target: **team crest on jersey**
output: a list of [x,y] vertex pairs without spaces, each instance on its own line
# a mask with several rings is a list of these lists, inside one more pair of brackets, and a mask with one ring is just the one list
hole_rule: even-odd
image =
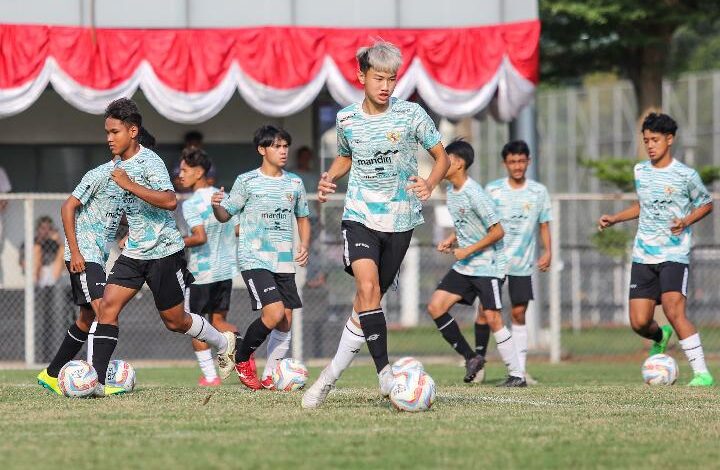
[[393,131],[388,131],[386,134],[387,139],[394,144],[398,143],[399,142],[401,138],[401,134],[400,132],[396,130],[391,130]]
[[286,193],[285,195],[287,200],[292,203],[294,201],[294,197],[295,197],[293,193]]
[[671,186],[666,186],[664,190],[665,194],[668,196],[672,196],[675,191],[675,189]]
[[523,211],[527,213],[532,209],[532,203],[528,202],[526,202],[523,207]]

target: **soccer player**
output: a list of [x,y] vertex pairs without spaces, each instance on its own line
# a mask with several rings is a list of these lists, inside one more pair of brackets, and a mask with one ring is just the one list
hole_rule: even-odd
[[122,193],[119,187],[111,180],[110,175],[115,166],[117,157],[87,172],[72,193],[62,205],[61,216],[65,232],[65,264],[70,274],[71,289],[74,303],[79,306],[79,314],[76,320],[70,327],[52,361],[37,377],[38,383],[44,387],[58,394],[62,394],[58,386],[58,375],[61,368],[76,356],[88,338],[88,333],[95,319],[106,284],[105,266],[109,255],[108,243],[113,241],[118,228],[121,212],[117,210]]
[[[388,396],[395,381],[388,361],[386,320],[380,303],[383,296],[394,282],[410,242],[414,228],[423,223],[422,205],[445,175],[450,162],[441,142],[441,137],[433,122],[420,105],[391,97],[397,82],[397,73],[403,61],[399,49],[391,43],[380,41],[369,47],[360,48],[356,56],[359,66],[358,79],[364,87],[365,96],[363,102],[350,105],[338,112],[336,122],[338,155],[327,172],[322,174],[318,187],[319,202],[324,202],[336,189],[335,181],[350,172],[349,180],[341,226],[345,246],[343,259],[346,271],[355,277],[356,289],[351,318],[346,323],[335,358],[303,396],[302,405],[307,408],[318,407],[365,342],[374,361],[382,394]],[[418,143],[436,160],[428,179],[418,176],[416,153]]]
[[[285,130],[267,124],[256,131],[253,142],[262,159],[261,167],[238,176],[227,198],[222,188],[212,196],[213,211],[218,221],[226,222],[236,215],[239,228],[237,252],[238,267],[248,288],[252,310],[262,313],[248,328],[235,356],[235,369],[242,384],[251,389],[272,388],[271,371],[290,349],[292,310],[302,306],[295,282],[295,261],[301,266],[307,265],[310,240],[309,210],[303,181],[296,175],[285,170],[291,138]],[[258,379],[251,355],[268,337],[268,357],[262,382]],[[296,255],[293,255],[294,234],[293,217],[296,221],[300,240]]]
[[[503,242],[508,265],[506,281],[508,286],[511,308],[512,336],[517,349],[520,366],[529,385],[538,383],[526,371],[527,345],[527,330],[525,316],[529,301],[534,299],[531,278],[535,263],[536,237],[538,227],[543,246],[543,252],[537,261],[538,270],[545,272],[550,268],[551,258],[551,240],[549,223],[551,219],[550,197],[544,185],[525,177],[530,161],[530,149],[523,140],[508,142],[503,148],[501,154],[509,177],[496,180],[486,185],[485,189],[494,202],[503,227],[505,231]],[[475,323],[476,335],[476,351],[484,356],[486,352],[489,338],[489,327],[480,309]]]
[[118,340],[118,320],[120,312],[146,282],[153,294],[156,306],[165,325],[169,330],[187,334],[216,348],[221,375],[227,375],[232,370],[235,336],[230,332],[221,333],[200,316],[184,310],[186,287],[193,279],[186,266],[183,240],[171,213],[178,203],[163,160],[152,151],[139,145],[138,134],[142,124],[142,118],[134,102],[123,97],[110,103],[105,112],[105,130],[110,151],[121,159],[111,173],[112,180],[123,190],[120,207],[126,214],[129,227],[129,235],[123,251],[111,269],[98,313],[98,323],[94,331],[92,360],[99,379],[98,395],[111,395],[124,392],[122,388],[104,385],[107,367]]
[[[226,321],[232,290],[232,280],[237,273],[235,228],[233,224],[220,224],[214,216],[211,203],[212,195],[219,190],[210,185],[207,179],[207,173],[213,164],[202,148],[190,147],[182,151],[178,180],[181,186],[192,190],[193,194],[182,206],[182,212],[190,232],[184,239],[185,246],[188,250],[188,268],[195,280],[189,287],[187,304],[189,311],[199,315],[207,315],[212,325],[221,332],[228,331],[235,333],[237,328]],[[198,382],[200,386],[219,386],[221,381],[217,374],[209,345],[193,338],[192,342],[202,374]]]
[[[650,113],[644,121],[641,129],[644,146],[650,160],[634,165],[634,176],[638,201],[625,210],[612,215],[602,215],[598,222],[600,231],[618,223],[640,218],[633,248],[629,300],[630,323],[635,333],[654,341],[649,355],[664,353],[674,328],[680,339],[680,344],[695,375],[688,386],[712,386],[715,382],[706,365],[699,333],[686,315],[686,306],[692,229],[692,225],[712,212],[712,199],[695,170],[674,159],[671,153],[677,128],[676,122],[666,114]],[[661,304],[671,326],[660,327],[654,319],[654,310],[657,303]]]
[[437,245],[437,251],[453,254],[457,261],[441,281],[428,303],[428,311],[446,341],[466,359],[466,369],[465,382],[471,382],[484,365],[486,358],[471,349],[449,311],[457,302],[471,306],[477,296],[480,300],[482,312],[495,336],[501,356],[508,368],[508,378],[500,385],[508,387],[526,387],[512,336],[503,323],[500,291],[505,277],[507,261],[503,246],[504,240],[504,227],[492,201],[479,184],[466,174],[474,159],[473,149],[467,142],[455,141],[446,148],[452,162],[445,178],[451,183],[447,195],[447,203],[456,231]]

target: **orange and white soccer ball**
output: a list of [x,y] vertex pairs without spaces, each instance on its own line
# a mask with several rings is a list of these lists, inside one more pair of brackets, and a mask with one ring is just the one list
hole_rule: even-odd
[[281,391],[292,391],[302,389],[306,384],[308,377],[308,371],[305,365],[300,361],[290,358],[286,358],[278,362],[272,373],[272,379],[276,390]]
[[58,386],[64,395],[67,397],[79,398],[92,396],[98,383],[98,377],[96,371],[88,362],[81,360],[72,360],[65,364],[60,370],[58,377]]
[[415,412],[426,411],[430,409],[436,398],[436,387],[434,382],[430,375],[421,370],[415,369],[411,369],[395,375],[395,384],[390,393],[390,399],[393,406],[400,411]]
[[644,382],[649,385],[671,385],[675,383],[679,374],[679,368],[677,363],[671,356],[664,354],[655,354],[644,361],[642,368],[642,374]]

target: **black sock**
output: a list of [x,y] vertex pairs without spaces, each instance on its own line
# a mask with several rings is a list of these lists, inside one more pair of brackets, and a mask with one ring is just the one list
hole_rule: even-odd
[[658,327],[654,333],[650,333],[647,337],[647,338],[652,340],[655,342],[659,343],[663,338],[663,333],[662,329],[658,326]]
[[259,347],[260,347],[272,330],[266,327],[260,318],[258,318],[249,326],[244,336],[241,346],[237,348],[235,357],[236,363],[248,361],[251,354]]
[[476,346],[475,351],[481,356],[485,357],[489,341],[490,333],[490,329],[488,324],[479,324],[475,323],[475,342]]
[[47,372],[50,377],[57,378],[60,370],[65,364],[73,359],[80,350],[87,339],[88,333],[83,331],[78,328],[77,324],[73,323],[67,331],[59,349],[51,362],[47,368]]
[[444,339],[461,355],[467,360],[477,355],[471,348],[463,336],[457,323],[451,315],[447,312],[434,320]]
[[389,364],[387,348],[387,328],[385,316],[381,308],[371,310],[362,312],[358,312],[358,315],[368,349],[374,361],[378,373]]
[[92,359],[93,365],[98,375],[98,381],[104,385],[106,376],[108,365],[117,343],[119,331],[118,326],[107,324],[98,324],[95,331],[93,341],[93,355]]

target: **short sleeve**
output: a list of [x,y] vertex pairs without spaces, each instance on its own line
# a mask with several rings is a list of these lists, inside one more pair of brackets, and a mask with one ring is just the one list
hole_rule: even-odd
[[307,200],[306,191],[304,185],[301,181],[297,188],[295,202],[294,212],[296,217],[309,217],[309,208]]
[[500,222],[495,205],[486,193],[481,191],[477,191],[472,193],[471,202],[473,209],[480,218],[483,224],[486,229]]
[[712,202],[712,198],[702,181],[697,171],[693,170],[688,183],[689,198],[694,207],[700,207]]
[[551,202],[549,194],[547,189],[543,188],[541,205],[539,217],[538,219],[539,223],[546,223],[552,221],[552,213]]
[[[73,191],[72,195],[80,201],[84,205],[86,205],[92,196],[97,193],[103,181],[104,173],[97,171],[90,171],[84,175],[80,182]],[[109,174],[105,177],[109,178]]]
[[349,143],[345,134],[343,128],[340,124],[339,118],[336,118],[337,147],[337,154],[341,156],[350,157],[352,154]]
[[144,168],[144,177],[151,189],[158,191],[173,191],[174,189],[169,176],[168,171],[163,161],[155,155],[154,158],[149,158]]
[[193,227],[204,225],[204,221],[200,213],[197,209],[197,205],[191,200],[188,200],[183,203],[182,208],[183,217],[186,221],[187,225],[190,229],[195,228]]
[[235,182],[228,197],[224,198],[220,205],[225,208],[229,215],[233,216],[242,210],[246,204],[248,195],[245,181],[240,177],[238,177]]
[[441,140],[441,136],[435,125],[435,124],[425,110],[418,105],[413,118],[413,126],[415,138],[420,145],[427,150],[438,144]]

